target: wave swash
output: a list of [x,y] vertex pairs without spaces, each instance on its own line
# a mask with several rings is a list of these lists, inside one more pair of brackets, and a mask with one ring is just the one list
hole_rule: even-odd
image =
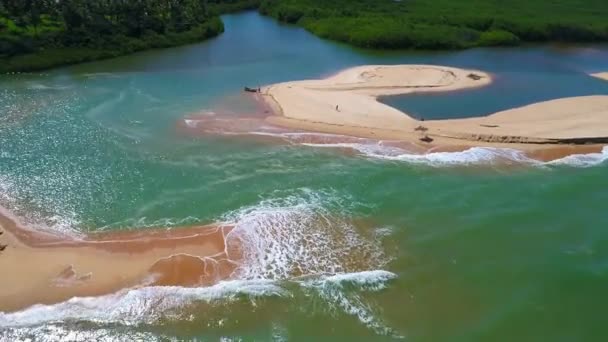
[[241,301],[256,303],[270,297],[288,301],[296,295],[314,296],[324,303],[324,310],[330,314],[338,312],[352,316],[373,331],[381,335],[400,336],[384,324],[373,305],[364,300],[363,293],[383,290],[397,274],[382,269],[390,260],[383,250],[379,234],[366,234],[346,218],[357,203],[332,191],[315,191],[305,188],[289,193],[274,193],[271,199],[262,200],[257,204],[228,213],[221,217],[222,225],[233,227],[226,236],[226,249],[241,248],[243,259],[228,279],[207,287],[146,286],[124,289],[112,294],[94,297],[76,297],[54,305],[35,305],[24,310],[10,313],[0,313],[0,326],[5,338],[23,336],[24,329],[70,322],[86,321],[101,324],[119,324],[127,326],[156,323],[167,320],[188,319],[188,309],[203,304],[213,307]]
[[[391,144],[392,142],[377,141],[369,139],[338,136],[327,134],[323,135],[307,133],[269,133],[261,132],[256,134],[281,138],[292,143],[311,147],[322,148],[347,149],[355,151],[366,157],[374,159],[405,162],[415,164],[422,164],[434,167],[513,164],[535,166],[557,166],[590,167],[602,164],[608,159],[608,146],[603,147],[600,153],[573,154],[546,162],[529,157],[524,151],[510,148],[484,147],[472,147],[462,151],[444,152],[414,153],[403,148]],[[314,142],[307,142],[310,135],[315,135]],[[345,140],[348,142],[330,142],[339,139]],[[326,142],[317,140],[328,140]]]
[[550,166],[558,166],[587,167],[599,165],[608,159],[608,146],[595,153],[582,153],[576,154],[577,150],[566,144],[565,151],[559,152],[561,146],[554,146],[546,150],[557,152],[556,156],[549,161],[542,161],[521,150],[505,147],[464,147],[459,151],[436,151],[403,141],[388,141],[335,134],[298,131],[289,131],[281,127],[270,125],[262,119],[253,117],[230,118],[211,112],[190,116],[180,121],[181,125],[188,134],[214,134],[230,136],[236,135],[278,140],[290,144],[322,148],[330,148],[354,151],[369,158],[380,160],[397,161],[434,167],[488,165],[524,165],[541,167]]

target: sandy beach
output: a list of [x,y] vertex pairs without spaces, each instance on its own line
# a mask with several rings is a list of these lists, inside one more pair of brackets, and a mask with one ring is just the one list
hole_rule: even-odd
[[591,74],[591,76],[606,80],[608,80],[608,72],[599,72],[601,73],[597,73]]
[[[407,65],[385,66],[371,65],[347,69],[325,79],[288,82],[267,86],[262,89],[263,98],[270,106],[275,114],[266,120],[273,124],[290,128],[371,138],[409,141],[427,149],[449,149],[482,146],[513,147],[541,155],[538,150],[563,150],[565,155],[581,150],[568,146],[586,144],[584,151],[599,152],[602,144],[608,142],[608,96],[588,96],[558,99],[516,108],[479,118],[420,121],[394,108],[376,101],[381,96],[425,92],[453,91],[485,86],[492,82],[491,75],[481,71],[429,65]],[[563,153],[548,153],[559,157]]]
[[0,254],[0,268],[3,272],[0,290],[0,311],[14,311],[36,304],[50,304],[60,302],[76,296],[96,296],[111,293],[121,289],[156,285],[205,286],[226,278],[234,271],[241,256],[239,247],[236,242],[228,243],[226,237],[232,227],[212,226],[199,226],[169,229],[164,228],[100,233],[80,238],[66,237],[27,228],[3,209],[0,213],[0,230],[4,232],[0,237],[0,244],[8,246]]

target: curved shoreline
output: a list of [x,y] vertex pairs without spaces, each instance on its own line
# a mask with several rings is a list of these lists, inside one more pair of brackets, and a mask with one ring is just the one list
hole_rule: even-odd
[[233,227],[218,225],[206,225],[169,229],[163,228],[91,234],[80,239],[29,229],[23,225],[6,210],[0,207],[0,243],[8,246],[0,254],[0,268],[3,274],[0,289],[0,312],[10,312],[38,304],[54,304],[75,297],[97,296],[112,293],[121,289],[155,285],[166,286],[206,286],[228,278],[236,269],[242,256],[238,241],[228,241],[227,237]]
[[428,65],[404,65],[386,66],[370,65],[347,69],[325,79],[287,82],[263,87],[262,98],[272,109],[275,115],[266,119],[270,123],[289,128],[370,138],[401,140],[412,142],[424,148],[442,149],[446,148],[482,146],[515,148],[527,151],[545,150],[549,148],[566,148],[576,153],[579,149],[570,147],[574,145],[585,145],[583,150],[597,153],[608,140],[608,96],[588,96],[558,99],[513,109],[478,118],[420,121],[394,108],[377,101],[379,96],[425,92],[451,91],[484,86],[493,82],[490,75],[480,71]]

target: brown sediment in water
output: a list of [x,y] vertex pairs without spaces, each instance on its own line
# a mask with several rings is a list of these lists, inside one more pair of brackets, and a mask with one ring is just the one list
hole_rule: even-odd
[[227,241],[227,235],[233,227],[213,225],[166,229],[162,228],[94,234],[78,239],[33,231],[21,225],[4,210],[0,214],[0,225],[5,233],[0,236],[0,243],[9,245],[0,255],[0,269],[2,273],[2,285],[0,289],[0,311],[14,311],[36,304],[51,304],[61,302],[73,297],[94,296],[112,293],[124,288],[155,285],[204,286],[229,278],[242,259],[241,247],[237,241]]
[[583,154],[600,153],[604,147],[601,145],[567,145],[565,146],[560,146],[541,148],[534,150],[526,151],[526,155],[531,158],[538,160],[547,162],[563,158],[571,155],[578,154]]

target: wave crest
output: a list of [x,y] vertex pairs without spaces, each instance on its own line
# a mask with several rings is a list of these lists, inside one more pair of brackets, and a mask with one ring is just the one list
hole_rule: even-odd
[[215,307],[243,301],[255,304],[259,300],[270,297],[288,301],[299,293],[317,296],[324,304],[322,310],[329,312],[339,311],[357,318],[364,325],[381,334],[393,334],[391,329],[384,325],[374,307],[360,293],[384,290],[397,275],[381,269],[391,260],[383,251],[380,239],[385,235],[377,235],[374,229],[365,229],[347,218],[362,204],[333,190],[315,191],[305,187],[294,191],[275,192],[267,199],[224,215],[221,220],[234,228],[226,235],[227,250],[241,247],[243,256],[237,269],[229,279],[208,287],[143,286],[97,297],[76,297],[61,303],[50,305],[36,305],[18,312],[0,313],[0,330],[55,324],[86,321],[102,324],[120,324],[126,326],[157,323],[161,320],[192,319],[190,307],[203,303]]
[[505,164],[512,164],[536,166],[559,166],[582,167],[590,167],[603,164],[608,158],[608,146],[603,147],[602,151],[598,153],[580,154],[575,154],[547,162],[543,162],[529,157],[522,151],[510,148],[480,147],[473,147],[459,152],[432,152],[424,154],[413,153],[395,146],[385,145],[380,141],[379,143],[302,143],[306,146],[325,148],[345,148],[354,150],[369,158],[428,165],[434,167],[480,165]]

